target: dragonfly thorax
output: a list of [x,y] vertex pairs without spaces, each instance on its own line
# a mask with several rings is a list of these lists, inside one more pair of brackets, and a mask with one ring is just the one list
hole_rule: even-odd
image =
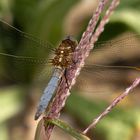
[[71,38],[66,38],[66,39],[62,41],[58,48],[55,49],[55,55],[53,59],[51,61],[52,64],[57,67],[67,68],[68,66],[72,64],[72,55],[75,50],[76,46],[77,46],[77,42],[73,40],[69,39]]

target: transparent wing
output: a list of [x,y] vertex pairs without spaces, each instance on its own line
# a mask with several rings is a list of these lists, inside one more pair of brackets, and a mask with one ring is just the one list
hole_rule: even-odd
[[97,96],[109,97],[105,95],[116,93],[120,93],[125,90],[125,88],[129,86],[136,77],[139,77],[140,73],[140,36],[135,34],[126,34],[126,35],[115,40],[97,43],[95,47],[88,58],[86,62],[86,64],[79,76],[75,88],[83,94],[86,93],[86,97],[88,93],[89,95],[90,96]]
[[[1,69],[0,70],[0,77],[1,81],[4,81],[7,83],[11,82],[14,83],[24,83],[28,84],[36,78],[35,82],[39,81],[37,82],[41,81],[42,78],[45,74],[46,80],[51,72],[52,67],[51,64],[49,64],[48,60],[44,59],[41,59],[32,57],[20,56],[3,53],[0,53],[0,65]],[[45,68],[45,72],[44,70]],[[2,83],[4,82],[0,82]]]
[[[137,68],[139,65],[139,58],[140,50],[139,41],[140,35],[136,34],[127,34],[110,41],[97,42],[90,56],[87,61],[87,66],[83,70],[79,78],[79,83],[77,80],[77,85],[77,89],[82,89],[82,91],[88,91],[88,93],[95,93],[97,94],[110,93],[109,89],[121,89],[117,87],[119,82],[120,85],[125,84],[122,87],[124,88],[134,78],[131,79],[131,74],[130,73],[135,71],[139,73],[139,68]],[[51,71],[47,64],[49,57],[50,51],[50,47],[40,47],[45,45],[41,43],[38,39],[37,39],[28,34],[23,32],[8,24],[3,24],[5,25],[0,26],[1,30],[0,31],[0,52],[1,50],[0,57],[3,64],[4,70],[1,69],[2,76],[4,72],[6,76],[13,75],[12,79],[27,79],[23,81],[29,81],[29,79],[32,79],[34,71],[36,71],[36,68],[44,72],[40,73],[42,74],[38,74],[40,78],[38,79],[47,78],[47,71]],[[38,68],[41,64],[45,64],[46,68]],[[135,75],[134,72],[132,75]],[[119,81],[118,83],[115,81]],[[109,82],[111,85],[110,87]]]
[[24,39],[22,38],[26,39],[31,42],[34,43],[35,48],[36,46],[48,49],[50,49],[54,47],[54,45],[49,42],[45,42],[39,39],[31,34],[25,32],[13,26],[7,22],[1,19],[0,18],[0,22],[1,32],[4,28],[6,30],[4,31],[9,30],[9,33],[12,32],[12,36],[17,35],[17,37],[21,38]]
[[44,43],[38,39],[29,34],[22,31],[18,29],[4,21],[0,19],[0,62],[1,60],[0,66],[1,70],[0,71],[1,82],[2,84],[4,80],[7,83],[11,82],[20,81],[25,83],[29,83],[32,80],[35,75],[35,73],[37,74],[39,78],[38,80],[40,80],[44,74],[44,68],[45,70],[45,75],[49,75],[46,73],[50,73],[50,66],[49,61],[50,55],[52,51],[52,47],[49,43]]

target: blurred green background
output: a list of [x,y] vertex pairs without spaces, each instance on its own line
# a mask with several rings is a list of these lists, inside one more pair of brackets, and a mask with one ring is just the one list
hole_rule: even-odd
[[[1,109],[0,114],[0,140],[15,140],[20,139],[29,140],[33,139],[37,122],[34,121],[34,114],[37,102],[42,93],[44,87],[47,83],[51,69],[46,65],[41,65],[41,58],[49,59],[52,49],[67,35],[73,35],[78,41],[85,29],[90,18],[97,7],[98,1],[88,0],[40,0],[0,0],[0,18],[17,28],[34,36],[31,40],[25,39],[22,35],[6,25],[0,22],[0,53],[7,53],[16,55],[33,56],[37,58],[35,61],[20,60],[2,55],[0,55],[0,105]],[[135,94],[126,99],[98,124],[95,130],[90,131],[88,135],[91,139],[102,140],[136,140],[140,139],[140,119],[139,100],[140,95],[138,94],[140,90],[137,88]],[[112,94],[105,94],[101,98],[102,94],[95,93],[95,97],[93,96],[93,92],[82,92],[77,88],[74,88],[60,118],[65,120],[74,127],[80,130],[84,130],[89,123],[111,102],[116,95]],[[111,17],[111,19],[104,32],[99,39],[99,41],[113,39],[129,33],[137,34],[136,38],[139,38],[140,30],[140,0],[123,0],[117,9]],[[140,59],[139,55],[140,51],[139,49],[132,50],[126,49],[127,53],[120,50],[117,53],[117,59],[114,55],[110,57],[109,61],[112,65],[116,62],[120,63],[120,59],[125,60],[125,64],[131,63],[134,64],[139,65]],[[124,72],[120,77],[116,76],[119,81],[109,84],[106,88],[111,87],[113,90],[116,94],[122,92],[132,81],[136,74],[130,71],[123,78]],[[52,140],[73,139],[68,135],[58,129],[56,129],[52,136]],[[92,87],[95,81],[99,84],[101,83],[94,80],[94,82],[90,82],[89,78],[95,79],[90,76],[82,76],[82,81],[88,81]],[[97,56],[93,56],[94,50],[87,61],[92,61]],[[107,58],[101,55],[106,53],[101,51],[100,54],[103,59]],[[139,45],[140,44],[133,41],[131,44]],[[111,49],[106,50],[107,52],[114,53]],[[108,82],[102,80],[103,84]],[[123,45],[128,42],[127,39]],[[121,84],[123,83],[128,83],[125,85]],[[87,80],[83,79],[86,77]],[[102,85],[102,87],[107,85]]]

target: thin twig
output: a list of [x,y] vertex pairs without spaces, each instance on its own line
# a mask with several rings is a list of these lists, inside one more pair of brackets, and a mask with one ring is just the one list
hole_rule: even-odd
[[92,49],[93,47],[92,48],[93,45],[98,39],[100,35],[104,30],[105,25],[109,22],[109,18],[113,12],[115,8],[119,5],[120,1],[121,0],[113,0],[110,5],[108,9],[105,14],[105,15],[102,19],[98,27],[95,32],[91,38],[91,42],[90,40]]
[[132,85],[125,89],[125,92],[124,92],[115,99],[114,100],[100,115],[94,119],[92,123],[82,132],[85,134],[90,130],[90,129],[95,128],[95,127],[99,121],[111,111],[118,103],[124,99],[124,97],[125,97],[135,88],[140,84],[140,77],[136,79],[135,80],[132,84]]

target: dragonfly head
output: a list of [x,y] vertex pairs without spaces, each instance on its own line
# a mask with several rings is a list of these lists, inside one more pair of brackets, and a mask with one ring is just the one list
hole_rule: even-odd
[[72,52],[74,52],[76,47],[77,47],[78,43],[78,41],[74,38],[71,36],[69,35],[65,37],[62,41],[63,44],[65,44],[65,46],[70,46],[72,50]]

